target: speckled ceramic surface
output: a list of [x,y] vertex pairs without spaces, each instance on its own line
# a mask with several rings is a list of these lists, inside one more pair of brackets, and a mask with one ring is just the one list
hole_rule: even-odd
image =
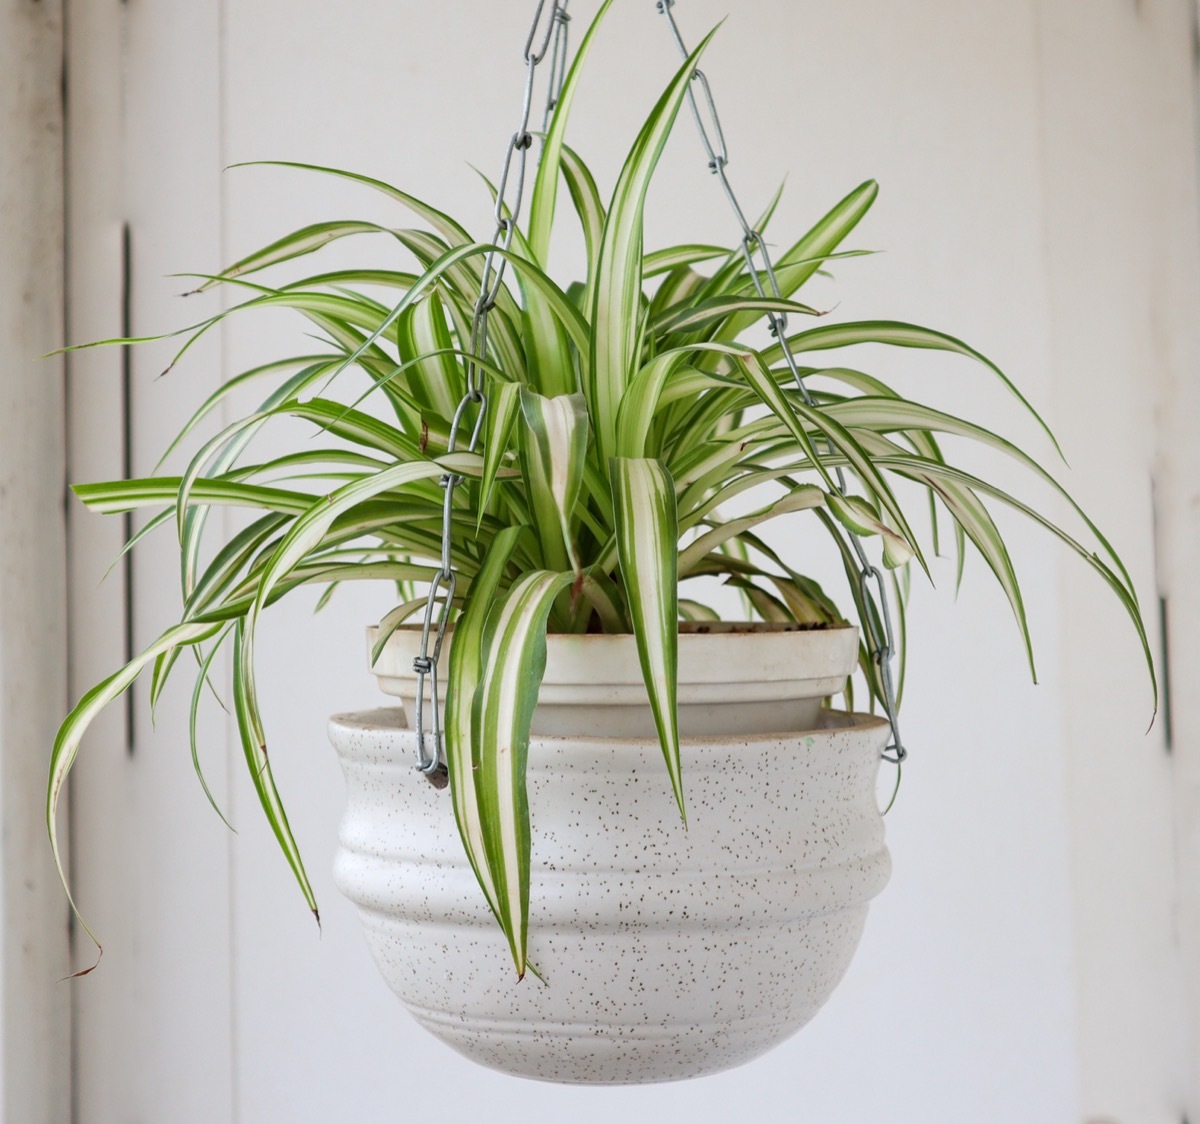
[[842,977],[860,938],[869,902],[885,885],[891,868],[875,796],[875,777],[889,728],[875,717],[824,712],[825,728],[795,734],[685,739],[682,752],[690,828],[679,822],[656,740],[534,737],[528,775],[533,838],[529,957],[545,978],[517,981],[503,936],[487,909],[457,837],[448,790],[437,790],[413,770],[414,745],[400,709],[334,717],[330,731],[347,779],[348,801],[334,874],[341,890],[359,906],[371,951],[391,987],[423,1026],[475,1061],[513,1074],[553,1081],[615,1084],[675,1080],[727,1069],[761,1054],[809,1022]]

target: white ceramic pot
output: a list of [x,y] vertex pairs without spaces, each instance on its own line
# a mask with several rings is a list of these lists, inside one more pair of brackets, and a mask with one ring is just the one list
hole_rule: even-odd
[[[545,983],[530,974],[518,983],[503,937],[483,900],[458,838],[447,791],[436,789],[414,770],[415,740],[398,709],[334,717],[330,731],[347,779],[348,798],[334,874],[340,889],[358,905],[372,953],[389,984],[422,1025],[474,1061],[512,1074],[561,1082],[616,1084],[673,1080],[716,1072],[756,1057],[796,1031],[815,1014],[844,974],[861,935],[869,902],[886,884],[890,868],[874,781],[889,729],[881,719],[825,710],[802,732],[685,737],[681,752],[690,826],[680,824],[657,743],[653,737],[535,736],[530,743],[528,782],[533,843],[529,954]],[[593,717],[575,713],[576,730],[595,733],[601,724]],[[709,684],[713,705],[721,707],[721,686]]]

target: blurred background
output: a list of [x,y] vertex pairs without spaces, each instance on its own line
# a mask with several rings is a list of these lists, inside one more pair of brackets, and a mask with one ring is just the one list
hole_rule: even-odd
[[[304,325],[286,313],[212,331],[164,376],[171,345],[35,359],[63,343],[179,329],[219,310],[221,295],[180,297],[195,281],[303,223],[348,217],[409,226],[412,218],[372,192],[294,170],[230,165],[263,159],[339,166],[389,181],[490,235],[490,199],[473,167],[494,178],[519,110],[531,3],[277,0],[8,0],[0,9],[0,313],[5,405],[0,411],[0,1073],[5,1121],[276,1124],[325,1120],[721,1121],[1171,1124],[1200,1119],[1200,657],[1195,562],[1200,545],[1196,13],[1191,0],[843,0],[677,1],[674,12],[689,43],[726,19],[704,60],[730,148],[730,175],[751,215],[787,180],[771,233],[787,244],[863,179],[880,181],[880,200],[850,241],[880,254],[842,262],[805,295],[834,318],[914,320],[968,340],[1012,376],[1057,433],[1070,466],[1058,474],[1130,566],[1170,695],[1156,722],[1135,636],[1102,583],[1033,528],[1005,523],[1027,596],[1039,673],[1035,687],[1002,596],[974,556],[957,597],[949,558],[914,585],[904,729],[911,756],[887,829],[895,866],[848,975],[818,1019],[773,1054],[734,1072],[672,1086],[592,1089],[533,1084],[475,1068],[417,1029],[376,975],[353,913],[330,880],[343,785],[324,731],[328,714],[382,704],[367,673],[363,629],[389,608],[388,590],[341,590],[319,615],[301,595],[264,617],[258,665],[275,771],[322,906],[318,932],[259,813],[229,718],[214,705],[202,717],[203,769],[236,835],[209,808],[188,760],[186,676],[167,692],[151,725],[144,686],[98,721],[83,748],[64,816],[78,905],[106,946],[100,969],[68,984],[59,978],[91,962],[90,944],[75,934],[45,844],[43,783],[53,731],[69,703],[172,621],[179,607],[172,532],[156,534],[102,581],[121,548],[124,520],[87,515],[63,484],[152,471],[172,435],[221,380],[303,343]],[[643,118],[678,61],[652,0],[619,0],[606,19],[576,101],[569,137],[607,191]],[[683,115],[650,193],[646,243],[736,242],[731,216]],[[942,355],[878,352],[869,370],[1020,441],[1053,467],[1053,451],[978,367]],[[808,567],[803,522],[784,523],[774,541]],[[569,280],[580,254],[569,235],[556,250],[555,273]],[[574,42],[599,5],[574,0]]]

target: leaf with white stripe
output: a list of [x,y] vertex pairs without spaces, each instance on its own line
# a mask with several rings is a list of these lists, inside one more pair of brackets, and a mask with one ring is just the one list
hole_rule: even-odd
[[654,459],[613,457],[609,463],[618,557],[629,613],[633,623],[642,671],[660,742],[681,816],[686,820],[681,772],[677,708],[678,624],[678,530],[674,482],[664,465]]
[[622,397],[618,413],[616,455],[624,457],[643,457],[646,452],[646,443],[663,388],[678,368],[696,352],[694,348],[678,348],[660,353],[644,365],[630,381]]
[[[149,647],[115,673],[86,692],[64,720],[57,733],[51,755],[46,802],[46,821],[53,860],[75,917],[100,953],[101,947],[93,932],[83,920],[71,892],[63,860],[57,826],[57,810],[81,742],[89,726],[104,707],[117,698],[134,682],[145,666],[164,652],[180,645],[194,645],[215,636],[224,627],[219,623],[187,622],[168,629]],[[75,974],[86,974],[91,968]]]
[[435,288],[425,299],[409,307],[396,321],[398,351],[402,364],[407,366],[408,384],[415,399],[426,410],[447,421],[452,417],[465,388],[464,374],[453,353],[454,342],[450,333],[442,300]]
[[520,386],[515,383],[501,383],[492,385],[488,392],[483,436],[484,442],[483,467],[480,485],[477,515],[477,531],[487,509],[493,487],[508,448],[520,401]]
[[[987,367],[1035,420],[1061,457],[1062,453],[1058,443],[1048,426],[1031,404],[995,363],[962,341],[946,334],[908,323],[891,321],[864,321],[819,326],[788,337],[787,343],[793,353],[838,348],[870,343],[901,347],[946,351],[969,357]],[[781,345],[774,344],[763,352],[764,361],[770,364],[782,359]]]
[[725,247],[707,244],[685,244],[647,253],[643,259],[643,276],[649,278],[676,269],[682,266],[688,266],[715,258],[728,256],[729,250]]
[[570,567],[578,580],[581,570],[571,525],[572,513],[582,485],[588,438],[588,418],[585,400],[579,393],[548,398],[522,387],[520,399],[525,426],[522,432],[521,461],[528,495],[547,568],[559,570]]
[[578,83],[600,23],[611,5],[612,0],[604,0],[575,51],[575,56],[563,81],[543,143],[530,203],[528,244],[535,261],[545,266],[547,259],[558,188],[558,180],[566,128]]
[[584,381],[602,464],[616,451],[617,412],[627,381],[632,377],[640,349],[639,308],[642,297],[643,212],[648,185],[691,81],[697,60],[713,36],[711,31],[682,65],[648,117],[624,163],[607,216],[597,263],[592,307],[591,362]]
[[903,566],[912,558],[913,552],[908,543],[881,520],[878,510],[866,497],[854,495],[844,495],[834,492],[825,497],[827,504],[838,520],[858,537],[880,535],[883,541],[883,562],[886,567],[893,569]]
[[266,738],[258,708],[254,681],[253,644],[258,617],[271,598],[272,591],[308,554],[324,543],[327,533],[337,519],[372,497],[444,473],[443,467],[432,462],[399,464],[367,478],[355,481],[315,500],[293,523],[262,570],[253,602],[247,614],[244,631],[239,629],[234,687],[242,690],[247,732],[243,737],[243,743],[260,745],[265,755]]
[[319,913],[316,900],[274,779],[254,699],[251,694],[252,684],[237,669],[242,663],[242,647],[247,636],[244,619],[236,621],[234,635],[234,658],[233,694],[235,715],[246,764],[263,812],[314,916],[319,923]]
[[599,251],[603,236],[606,212],[594,179],[588,167],[572,149],[564,144],[561,154],[561,166],[581,227],[584,242],[587,265],[587,283],[583,288],[584,295],[578,306],[583,309],[591,309]]
[[[878,184],[871,180],[863,183],[840,201],[811,229],[775,262],[775,278],[782,296],[789,296],[802,286],[819,268],[823,260],[827,259],[869,210],[878,194]],[[756,318],[752,313],[739,313],[732,316],[725,330],[728,338],[734,338],[752,324]],[[764,285],[770,285],[769,277],[759,277]]]
[[798,485],[785,496],[760,510],[743,517],[719,523],[686,547],[679,555],[679,573],[686,577],[706,556],[726,542],[766,521],[781,515],[820,506],[826,497],[822,490],[814,485]]
[[545,632],[548,615],[556,597],[571,583],[571,574],[540,570],[524,575],[493,609],[487,623],[476,720],[473,716],[474,774],[486,855],[496,894],[496,910],[509,943],[518,975],[523,977],[527,963],[527,949],[531,847],[526,772],[531,721],[545,667],[546,651]]
[[493,541],[482,567],[474,580],[463,611],[455,624],[450,653],[448,684],[445,705],[445,756],[456,820],[466,853],[492,912],[500,920],[501,916],[498,897],[488,861],[484,836],[485,830],[475,782],[476,737],[472,717],[483,672],[483,643],[486,621],[518,540],[525,531],[524,527],[509,527],[500,532]]

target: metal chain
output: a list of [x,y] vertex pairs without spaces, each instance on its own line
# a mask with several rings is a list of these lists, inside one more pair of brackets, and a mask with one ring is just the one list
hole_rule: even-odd
[[[472,406],[476,412],[466,450],[473,453],[478,446],[487,406],[482,361],[487,358],[488,318],[499,296],[522,203],[528,152],[534,139],[529,127],[533,101],[535,72],[549,52],[550,56],[549,84],[543,119],[543,133],[558,101],[565,76],[568,44],[568,0],[554,0],[546,16],[547,0],[538,0],[523,51],[526,77],[519,124],[508,143],[496,189],[492,245],[484,259],[479,292],[473,311],[466,376],[466,391],[456,409],[449,431],[447,455],[457,451],[459,432]],[[440,567],[431,583],[424,611],[420,651],[412,664],[417,677],[415,717],[417,769],[441,786],[446,778],[443,751],[437,666],[451,615],[456,582],[451,549],[453,496],[464,477],[448,471],[438,479],[444,493]],[[426,751],[424,711],[426,678],[430,686],[432,750]],[[430,643],[435,615],[438,623],[431,653]]]
[[[781,293],[768,249],[762,234],[750,225],[731,185],[726,169],[729,162],[728,150],[710,85],[703,72],[696,69],[691,82],[701,90],[708,124],[694,89],[688,88],[688,99],[711,172],[716,175],[742,231],[741,248],[750,276],[759,295],[780,297]],[[860,592],[868,610],[862,617],[871,656],[877,667],[885,712],[891,727],[891,742],[882,755],[884,759],[898,765],[908,756],[900,737],[892,664],[895,653],[895,639],[888,597],[882,573],[868,558],[858,536],[850,533],[850,542],[858,562]],[[768,311],[767,316],[771,334],[777,339],[794,382],[806,404],[811,407],[816,403],[805,383],[786,337],[788,321],[786,313]],[[666,17],[669,29],[685,60],[689,54],[672,12],[676,0],[656,0],[657,11]],[[840,466],[834,468],[837,490],[844,496],[847,491],[845,476]],[[877,601],[872,592],[872,584],[878,592]],[[826,448],[832,452],[832,447],[826,438]]]

